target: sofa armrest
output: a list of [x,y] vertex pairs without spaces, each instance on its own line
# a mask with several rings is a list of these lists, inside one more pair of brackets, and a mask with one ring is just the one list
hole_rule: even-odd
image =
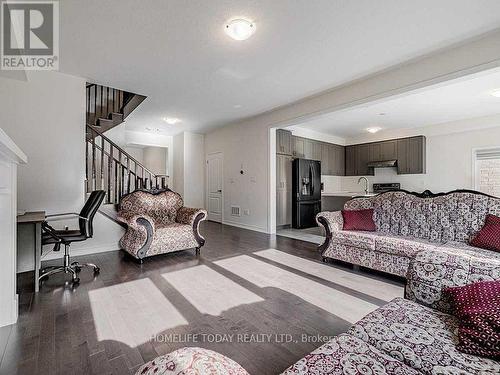
[[178,210],[176,218],[176,222],[183,224],[193,225],[196,219],[199,218],[199,221],[205,220],[207,216],[207,212],[203,209],[197,208],[193,208],[183,207]]
[[127,227],[138,230],[142,230],[141,227],[144,227],[144,223],[146,223],[151,227],[153,234],[155,230],[155,224],[153,219],[147,215],[143,214],[137,214],[130,212],[125,211],[123,212],[118,212],[117,220],[127,225]]
[[328,232],[339,231],[343,229],[343,217],[341,211],[326,211],[316,214],[316,221],[319,225],[323,225],[326,230],[328,236]]
[[343,229],[343,217],[341,211],[325,211],[317,214],[316,217],[316,222],[324,227],[326,232],[325,241],[318,247],[318,251],[323,255],[325,253],[332,243],[332,233]]
[[452,250],[452,251],[440,248],[429,250],[424,250],[418,253],[411,261],[408,269],[405,296],[407,299],[415,301],[423,305],[448,313],[452,313],[452,308],[450,303],[443,294],[443,290],[448,287],[457,286],[464,286],[478,281],[489,280],[500,280],[500,257],[496,257],[494,253],[489,257],[483,254],[474,254],[469,251]]

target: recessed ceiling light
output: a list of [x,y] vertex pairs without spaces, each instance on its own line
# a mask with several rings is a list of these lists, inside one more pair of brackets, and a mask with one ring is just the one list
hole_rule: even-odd
[[500,98],[500,89],[498,89],[492,92],[491,93],[492,96]]
[[181,120],[177,118],[173,117],[164,117],[163,120],[164,121],[168,124],[170,125],[174,125],[180,122],[181,122]]
[[369,127],[371,128],[367,128],[366,131],[368,131],[368,132],[373,134],[376,133],[382,129],[379,127]]
[[240,104],[235,104],[237,105],[233,105],[233,108],[237,109],[242,108],[242,105]]
[[248,20],[241,18],[237,18],[239,19],[234,19],[228,22],[224,27],[226,34],[232,38],[239,41],[246,40],[255,33],[256,27],[254,23]]

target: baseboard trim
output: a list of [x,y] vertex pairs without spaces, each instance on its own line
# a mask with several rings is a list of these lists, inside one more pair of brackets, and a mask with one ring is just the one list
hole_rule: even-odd
[[256,226],[245,224],[229,221],[224,220],[222,223],[222,224],[236,227],[243,229],[245,229],[268,234],[270,233],[267,230],[267,229]]

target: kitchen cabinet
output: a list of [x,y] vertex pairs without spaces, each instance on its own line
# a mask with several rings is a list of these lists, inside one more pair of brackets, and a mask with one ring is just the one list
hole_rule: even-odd
[[292,223],[292,157],[287,155],[277,154],[276,157],[276,225],[280,226],[291,225]]
[[426,138],[423,136],[406,138],[397,140],[397,150],[398,170],[398,174],[421,174],[426,173],[426,165],[425,161],[426,157]]
[[356,150],[357,146],[353,145],[351,146],[346,146],[345,149],[345,175],[348,176],[355,176],[357,175],[356,162]]
[[345,176],[345,147],[338,145],[330,145],[330,157],[331,157],[330,161],[331,175],[341,176]]
[[324,144],[321,144],[321,174],[324,175],[333,175],[332,171],[333,169],[331,163],[334,160],[331,156],[331,145],[326,143],[322,143]]
[[319,141],[312,141],[312,155],[311,159],[314,160],[322,161],[322,147],[323,143]]
[[397,160],[397,140],[390,140],[392,141],[377,142],[369,144],[369,150],[370,156],[369,158],[370,162],[377,161]]
[[278,129],[276,132],[276,153],[281,154],[288,155],[292,155],[292,134],[290,131],[282,129]]
[[370,158],[370,144],[363,144],[355,146],[356,158],[355,164],[356,168],[356,174],[361,176],[366,175],[374,175],[374,171],[373,168],[368,168],[367,164],[371,161]]
[[293,136],[292,139],[292,155],[297,158],[305,158],[305,139],[300,137],[297,137]]

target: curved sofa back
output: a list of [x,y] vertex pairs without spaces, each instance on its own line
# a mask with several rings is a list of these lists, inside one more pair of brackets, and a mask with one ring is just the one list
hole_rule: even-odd
[[473,235],[482,228],[487,214],[500,215],[500,199],[476,192],[468,191],[457,191],[425,197],[416,194],[403,191],[392,191],[368,198],[362,197],[347,201],[343,209],[350,210],[374,208],[374,220],[378,231],[393,234],[426,239],[438,242],[456,241],[465,242]]
[[178,210],[183,206],[183,201],[181,196],[177,193],[170,190],[155,192],[151,192],[143,190],[137,190],[123,197],[120,203],[119,212],[130,212],[136,215],[144,214],[154,220],[155,224],[168,224],[174,222],[176,218]]

